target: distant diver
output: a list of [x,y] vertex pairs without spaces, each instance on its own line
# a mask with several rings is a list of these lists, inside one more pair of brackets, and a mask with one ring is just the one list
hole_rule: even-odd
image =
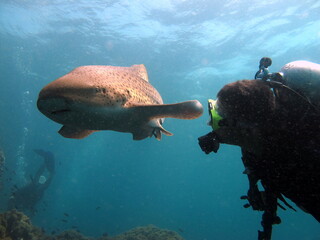
[[132,133],[134,140],[141,140],[154,135],[156,139],[161,140],[161,133],[169,136],[173,135],[162,127],[165,118],[192,119],[200,117],[203,112],[203,108],[200,102],[195,100],[172,104],[164,104],[160,94],[149,82],[147,72],[145,66],[141,64],[128,67],[104,66],[82,66],[75,69],[69,73],[50,83],[41,90],[37,103],[38,109],[46,116],[52,120],[63,125],[59,132],[64,137],[78,139],[84,138],[96,131],[103,130],[111,130],[121,132]]
[[[299,208],[312,215],[320,223],[320,64],[303,61],[297,61],[286,64],[278,73],[270,73],[268,68],[271,64],[271,58],[261,58],[259,69],[255,76],[255,80],[242,80],[225,85],[218,93],[217,100],[209,100],[208,105],[211,118],[210,123],[213,131],[199,138],[199,145],[206,154],[218,151],[220,143],[240,146],[242,151],[242,159],[249,182],[249,189],[247,195],[240,198],[250,201],[244,207],[251,207],[255,210],[265,211],[262,218],[263,231],[258,231],[258,240],[271,240],[272,224],[278,224],[282,221],[277,215],[277,207],[283,208],[287,207],[294,210],[286,201],[284,197],[290,198]],[[260,181],[264,191],[257,189]]]
[[50,185],[52,180],[55,173],[55,161],[53,153],[49,151],[45,151],[40,149],[34,149],[34,152],[41,156],[44,161],[39,168],[33,177],[31,177],[31,181],[26,185],[20,188],[16,187],[10,198],[8,202],[8,210],[17,209],[23,211],[30,211],[34,214],[36,205],[41,199],[45,191]]

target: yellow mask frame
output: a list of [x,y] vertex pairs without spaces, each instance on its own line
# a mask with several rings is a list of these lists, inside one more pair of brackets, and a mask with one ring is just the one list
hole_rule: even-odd
[[214,132],[220,128],[219,122],[223,119],[219,114],[217,110],[217,104],[216,106],[217,100],[209,99],[208,100],[208,106],[210,118],[211,119],[210,124]]

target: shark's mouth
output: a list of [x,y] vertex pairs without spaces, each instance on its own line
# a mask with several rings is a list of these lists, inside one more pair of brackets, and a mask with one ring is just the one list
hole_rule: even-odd
[[64,98],[45,98],[41,99],[38,99],[37,104],[39,110],[43,113],[48,116],[57,116],[71,112],[71,109],[69,105],[67,100]]
[[57,115],[69,112],[71,112],[71,110],[69,109],[59,109],[61,110],[56,110],[51,112],[52,115]]

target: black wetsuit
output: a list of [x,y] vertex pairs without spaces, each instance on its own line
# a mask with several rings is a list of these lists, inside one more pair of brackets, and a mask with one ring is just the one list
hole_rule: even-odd
[[[265,127],[262,131],[262,153],[257,156],[253,153],[242,150],[243,158],[243,162],[247,170],[250,186],[248,194],[248,199],[251,191],[251,204],[254,210],[264,210],[263,220],[262,225],[264,226],[265,236],[258,239],[271,239],[271,234],[272,224],[279,223],[279,219],[276,214],[278,203],[281,203],[280,199],[284,196],[289,199],[306,212],[312,215],[316,220],[320,222],[320,115],[317,111],[302,104],[294,106],[279,102],[279,107],[275,118],[270,125]],[[261,193],[257,191],[256,183],[259,179],[265,189],[262,200]],[[294,111],[289,111],[288,108],[296,107]]]

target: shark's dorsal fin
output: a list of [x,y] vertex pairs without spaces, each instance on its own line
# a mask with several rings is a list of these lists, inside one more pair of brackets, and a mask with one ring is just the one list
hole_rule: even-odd
[[149,82],[148,80],[148,76],[147,71],[144,65],[142,64],[138,65],[132,65],[131,68],[134,73],[147,82]]
[[77,139],[81,139],[86,137],[92,133],[96,131],[92,130],[81,129],[77,128],[68,126],[62,126],[60,130],[59,131],[59,135],[60,133],[63,137]]

